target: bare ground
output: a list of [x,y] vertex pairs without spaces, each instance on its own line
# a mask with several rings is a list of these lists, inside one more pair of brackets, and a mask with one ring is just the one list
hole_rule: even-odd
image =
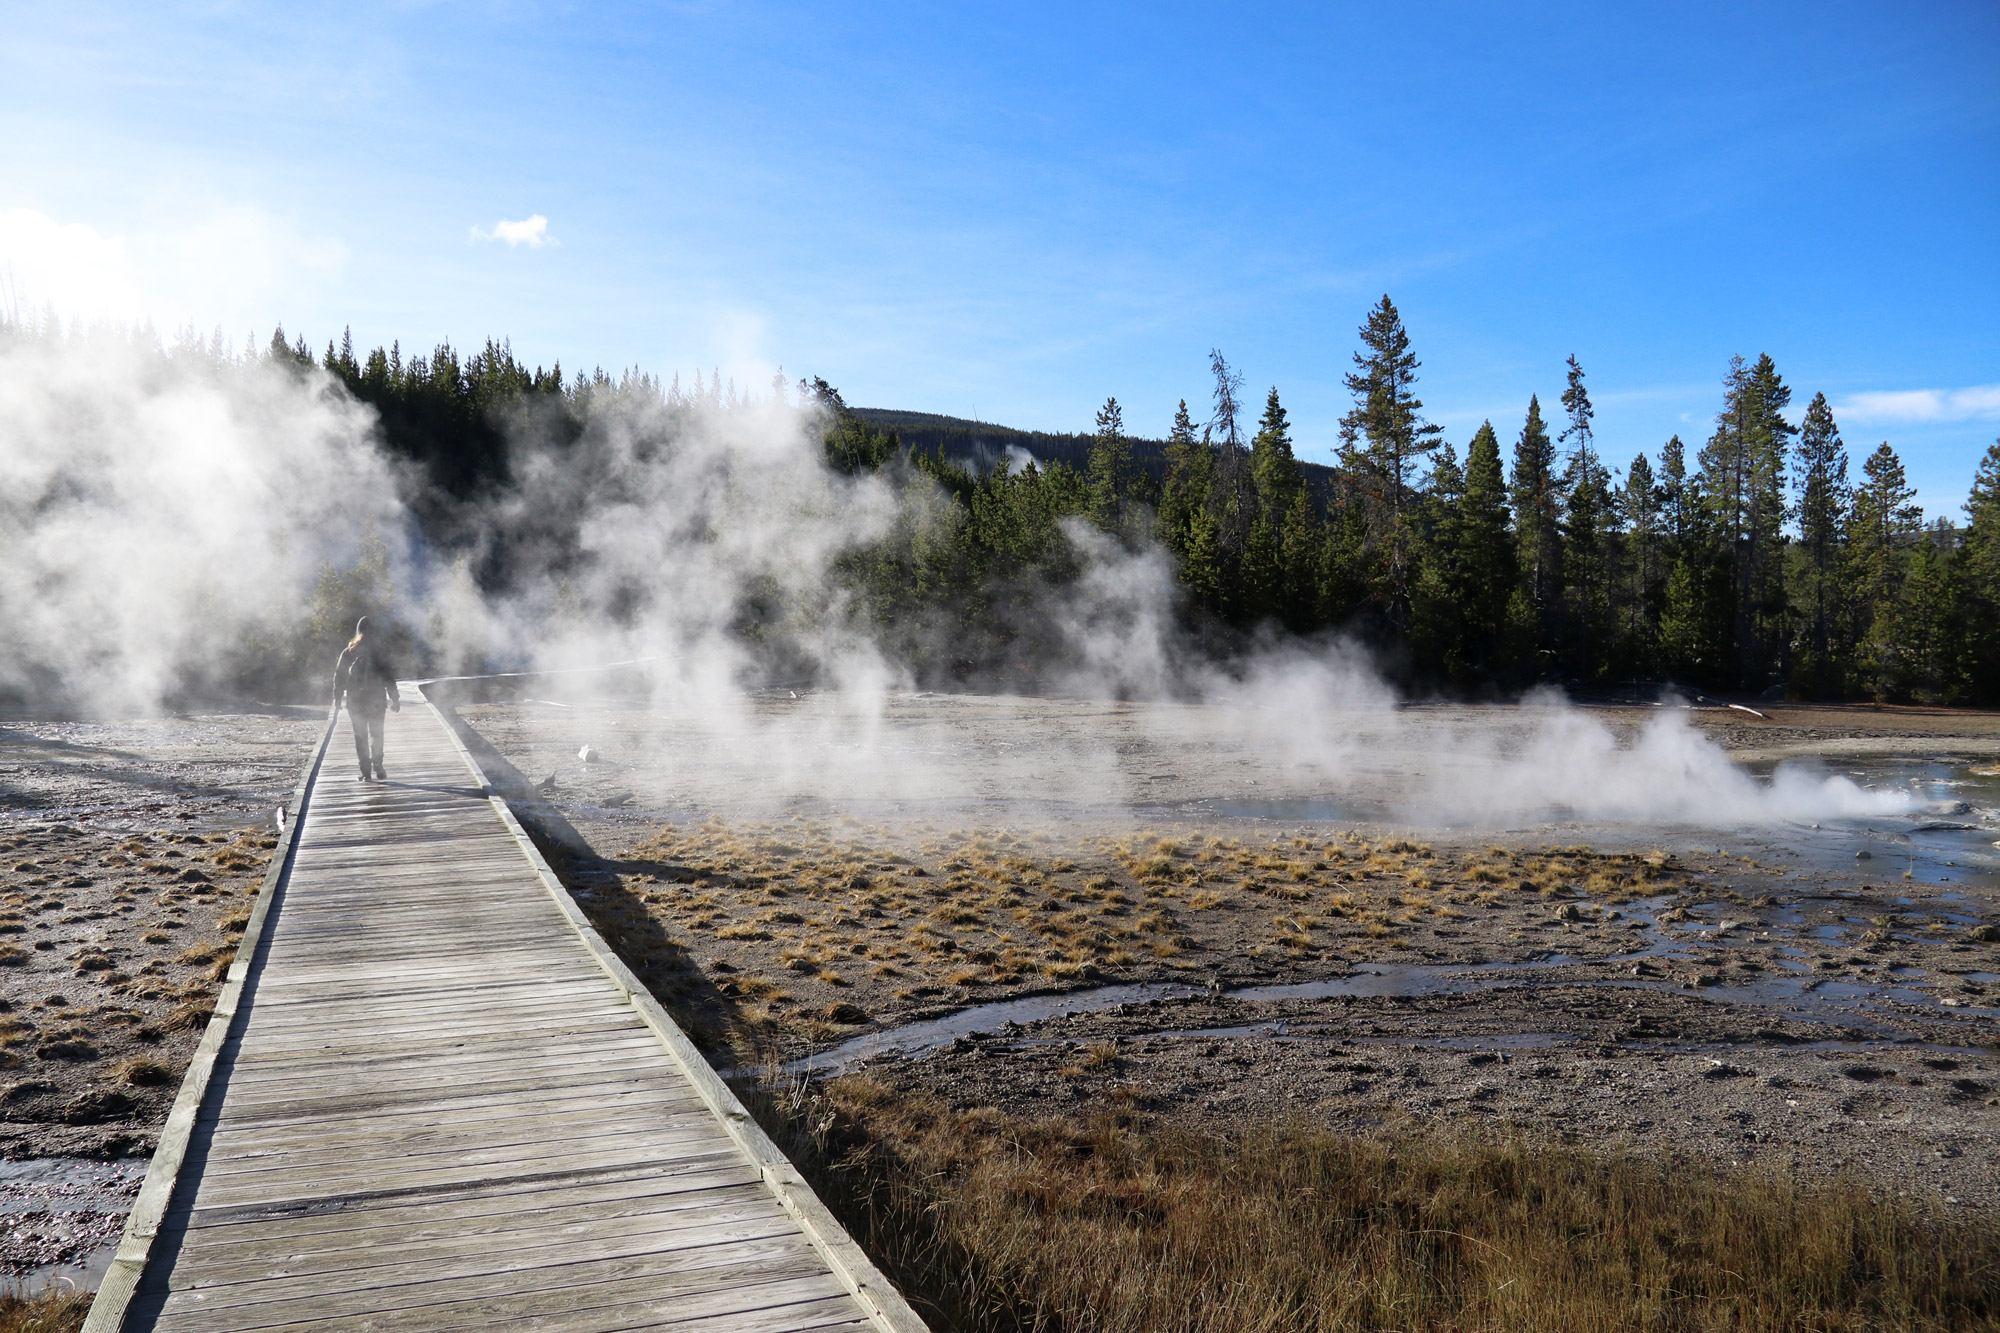
[[0,1206],[11,1224],[0,1236],[0,1274],[73,1267],[114,1238],[143,1170],[67,1173],[23,1165],[46,1158],[143,1159],[149,1155],[210,1011],[274,842],[272,813],[292,788],[321,723],[309,712],[268,711],[115,722],[0,718],[0,1157]]

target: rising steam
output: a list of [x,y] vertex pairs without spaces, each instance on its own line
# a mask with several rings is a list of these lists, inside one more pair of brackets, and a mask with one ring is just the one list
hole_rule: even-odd
[[[409,670],[442,673],[648,659],[658,707],[689,748],[757,767],[771,796],[946,796],[975,789],[974,769],[1037,797],[1115,803],[1143,796],[1107,737],[1079,729],[1057,754],[971,752],[892,733],[885,716],[913,679],[835,575],[839,562],[940,502],[912,478],[848,477],[824,465],[819,410],[778,396],[730,406],[609,392],[588,406],[582,439],[547,443],[525,421],[515,433],[510,487],[486,501],[471,529],[492,545],[440,555],[427,546],[406,502],[417,482],[378,448],[375,416],[322,373],[191,343],[170,351],[123,334],[59,338],[0,327],[0,697],[32,706],[130,713],[205,694],[262,689],[314,698],[357,597],[412,629]],[[1068,530],[1083,571],[1040,609],[1064,656],[1054,682],[1071,697],[1158,701],[1124,720],[1133,735],[1198,742],[1317,777],[1322,789],[1417,817],[1477,824],[1561,811],[1587,819],[1725,825],[1895,813],[1909,798],[1797,773],[1760,784],[1669,710],[1628,744],[1583,713],[1549,701],[1442,726],[1403,708],[1357,650],[1338,642],[1273,646],[1225,672],[1191,651],[1176,626],[1173,570],[1163,550],[1127,548],[1078,523]],[[779,729],[757,708],[749,685],[789,677],[813,683],[817,706]],[[469,572],[499,559],[507,569],[503,592]]]

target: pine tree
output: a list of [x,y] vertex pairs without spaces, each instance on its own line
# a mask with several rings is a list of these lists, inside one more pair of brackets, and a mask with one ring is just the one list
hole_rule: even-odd
[[1698,529],[1701,503],[1697,487],[1686,473],[1684,445],[1676,433],[1662,446],[1659,478],[1661,511],[1666,535],[1675,555]]
[[[1212,516],[1207,513],[1214,482],[1216,457],[1212,445],[1195,433],[1185,399],[1180,400],[1164,451],[1166,471],[1154,530],[1164,545],[1185,563],[1189,559],[1196,516],[1207,517],[1211,544],[1215,536]],[[1216,607],[1203,601],[1212,611]]]
[[1214,475],[1208,509],[1215,522],[1219,562],[1218,577],[1220,606],[1225,617],[1245,624],[1250,614],[1242,596],[1241,565],[1257,510],[1247,451],[1240,435],[1238,396],[1244,377],[1232,369],[1218,349],[1210,353],[1214,408],[1203,437],[1215,447]]
[[1251,445],[1251,472],[1263,513],[1282,516],[1291,510],[1293,498],[1304,484],[1293,451],[1285,409],[1281,405],[1277,388],[1273,385],[1268,394],[1266,407]]
[[1734,357],[1725,380],[1725,401],[1714,433],[1701,455],[1701,486],[1730,577],[1731,621],[1737,685],[1757,687],[1781,664],[1783,603],[1783,528],[1788,512],[1785,496],[1785,460],[1793,428],[1781,414],[1791,398],[1769,355],[1761,355],[1754,367]]
[[1593,410],[1584,381],[1584,371],[1573,353],[1568,359],[1567,386],[1561,399],[1569,421],[1558,439],[1573,445],[1563,479],[1563,546],[1566,601],[1571,632],[1574,670],[1585,679],[1601,674],[1608,664],[1604,656],[1610,618],[1609,593],[1616,511],[1610,496],[1610,476],[1594,450]]
[[1519,551],[1520,576],[1523,581],[1532,643],[1531,653],[1539,663],[1541,651],[1550,646],[1562,581],[1561,521],[1562,501],[1555,469],[1555,449],[1542,418],[1537,395],[1531,398],[1523,428],[1515,446],[1511,489]]
[[1846,581],[1863,687],[1879,700],[1896,697],[1907,688],[1909,673],[1899,633],[1899,612],[1909,560],[1922,529],[1922,513],[1898,456],[1886,440],[1863,462],[1863,479],[1853,492],[1848,531]]
[[1412,483],[1416,469],[1436,446],[1442,429],[1422,420],[1422,403],[1413,393],[1420,363],[1410,349],[1410,338],[1393,303],[1386,294],[1359,330],[1364,350],[1353,355],[1357,370],[1346,375],[1344,383],[1354,397],[1354,407],[1340,419],[1342,465],[1357,479],[1370,541],[1384,584],[1382,594],[1392,624],[1407,624],[1408,588],[1414,534],[1406,517],[1415,495]]
[[1323,625],[1324,558],[1327,547],[1325,529],[1313,512],[1310,499],[1304,487],[1299,486],[1283,519],[1280,543],[1280,558],[1283,572],[1282,613],[1287,624],[1294,632],[1304,633]]
[[1800,535],[1800,597],[1806,623],[1807,661],[1798,664],[1793,684],[1806,687],[1813,697],[1826,697],[1840,688],[1840,669],[1835,630],[1839,617],[1841,540],[1847,523],[1850,500],[1847,453],[1825,394],[1817,393],[1809,405],[1800,429],[1796,452],[1799,470],[1797,515]]
[[1095,434],[1086,465],[1090,491],[1090,518],[1101,530],[1110,533],[1121,533],[1124,528],[1125,495],[1131,470],[1131,445],[1124,433],[1121,407],[1112,396],[1097,413]]
[[1958,651],[1963,635],[1959,614],[1959,582],[1951,554],[1958,545],[1958,532],[1948,519],[1941,518],[1928,530],[1920,533],[1911,550],[1894,613],[1893,632],[1898,649],[1897,694],[1906,694],[1924,703],[1941,704],[1954,702],[1959,692]]
[[1516,556],[1499,442],[1490,421],[1484,421],[1469,443],[1458,529],[1461,590],[1466,603],[1469,659],[1474,671],[1489,678],[1500,667],[1507,600],[1516,583]]
[[1409,652],[1418,675],[1435,674],[1462,688],[1471,677],[1464,593],[1463,532],[1464,476],[1449,441],[1435,454],[1429,482],[1422,496],[1419,528],[1425,535],[1416,549],[1410,601]]
[[1625,580],[1619,596],[1624,612],[1621,630],[1633,667],[1643,675],[1651,675],[1658,667],[1657,623],[1664,594],[1665,535],[1662,510],[1662,492],[1648,457],[1643,451],[1635,455],[1616,501],[1626,540]]
[[1964,675],[1971,697],[1986,704],[2000,701],[2000,440],[1996,440],[1979,462],[1964,510],[1969,524],[1964,530],[1959,557],[1965,602],[1966,649]]

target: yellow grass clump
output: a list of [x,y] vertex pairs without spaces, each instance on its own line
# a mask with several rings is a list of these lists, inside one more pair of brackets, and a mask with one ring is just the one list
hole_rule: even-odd
[[[823,1193],[939,1332],[1031,1329],[1139,1333],[1523,1330],[1529,1333],[1690,1333],[1992,1328],[2000,1321],[2000,1232],[1985,1219],[1933,1217],[1843,1183],[1808,1189],[1779,1175],[1414,1129],[1361,1137],[1276,1121],[1221,1135],[1110,1112],[1082,1120],[1028,1120],[985,1107],[957,1113],[864,1076],[837,1081],[825,1096],[799,1091],[764,1108]],[[1115,1042],[1080,1049],[1068,1076],[1118,1063]]]

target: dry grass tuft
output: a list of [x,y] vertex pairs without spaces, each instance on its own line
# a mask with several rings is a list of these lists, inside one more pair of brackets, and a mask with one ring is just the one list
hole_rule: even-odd
[[1269,1123],[1227,1138],[1108,1113],[1090,1121],[1036,1121],[915,1101],[864,1075],[765,1109],[845,1220],[938,1330],[1086,1329],[1115,1333],[1363,1330],[1734,1331],[1991,1328],[2000,1322],[2000,1232],[1980,1219],[1930,1218],[1847,1185],[1808,1190],[1776,1176],[1417,1131],[1364,1138]]
[[60,1288],[31,1297],[24,1297],[13,1292],[0,1292],[0,1333],[74,1333],[82,1327],[92,1300],[91,1294],[67,1288]]
[[119,1081],[131,1086],[163,1086],[175,1082],[175,1075],[170,1067],[157,1060],[147,1057],[136,1057],[121,1064],[113,1073]]

